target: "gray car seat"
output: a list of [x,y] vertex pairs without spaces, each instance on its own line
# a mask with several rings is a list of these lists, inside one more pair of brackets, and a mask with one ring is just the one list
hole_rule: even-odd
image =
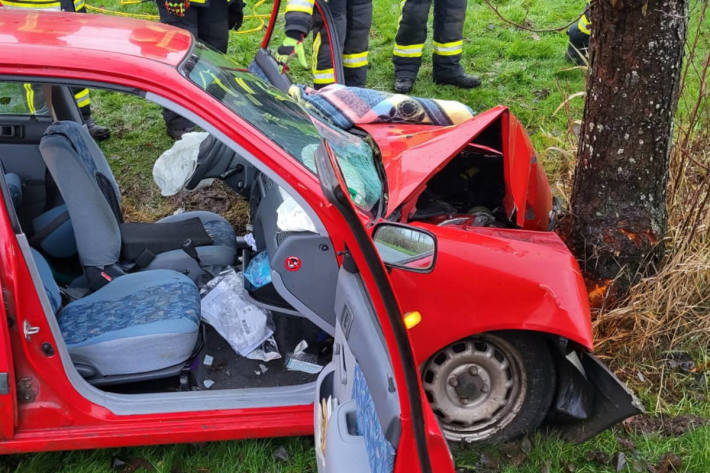
[[96,274],[106,276],[107,281],[127,270],[172,269],[189,275],[193,280],[233,263],[236,256],[236,239],[231,225],[222,217],[212,212],[198,211],[171,216],[152,224],[123,224],[118,186],[103,154],[84,127],[73,121],[60,121],[48,127],[40,143],[40,153],[61,194],[70,218],[81,264],[92,288],[100,286],[103,282],[96,283]]
[[70,303],[62,308],[61,294],[48,262],[37,250],[30,250],[52,310],[57,316],[60,329],[71,358],[80,373],[94,384],[105,384],[158,378],[177,374],[194,351],[199,332],[200,308],[199,292],[193,281],[186,276],[170,270],[155,270],[126,275],[109,283],[90,295]]

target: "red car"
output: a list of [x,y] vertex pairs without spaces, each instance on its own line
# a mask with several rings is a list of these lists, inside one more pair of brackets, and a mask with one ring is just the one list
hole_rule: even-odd
[[[452,471],[445,438],[456,441],[509,439],[549,421],[573,440],[582,440],[637,411],[635,397],[594,357],[586,291],[574,258],[550,228],[553,208],[548,182],[523,127],[505,107],[496,107],[456,126],[369,124],[347,132],[306,111],[282,93],[199,43],[184,31],[160,24],[103,16],[5,10],[0,15],[0,161],[1,309],[8,314],[0,322],[0,451],[5,453],[309,434],[315,431],[319,471]],[[219,178],[249,200],[253,242],[245,243],[223,217],[209,211],[187,212],[152,223],[123,222],[120,191],[103,153],[86,132],[69,90],[74,85],[129,94],[185,116],[208,133],[184,186],[192,189],[205,178]],[[199,321],[206,309],[199,290],[225,267],[266,269],[267,283],[244,282],[237,300],[268,315],[282,359],[257,361],[237,354],[216,330]],[[225,296],[216,302],[229,308],[233,301]],[[308,343],[305,352],[294,351],[302,339]],[[249,336],[250,325],[233,329]]]

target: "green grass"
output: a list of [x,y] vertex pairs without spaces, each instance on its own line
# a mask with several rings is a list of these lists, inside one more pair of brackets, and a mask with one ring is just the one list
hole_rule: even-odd
[[[435,86],[431,80],[431,26],[423,65],[413,91],[415,95],[459,100],[480,111],[498,104],[508,105],[526,127],[548,171],[554,174],[564,170],[568,164],[546,148],[562,144],[568,127],[568,119],[579,120],[583,109],[583,97],[570,100],[568,116],[564,111],[553,113],[569,94],[584,91],[584,70],[571,68],[562,58],[567,43],[564,32],[536,34],[515,29],[503,23],[480,1],[470,1],[466,22],[463,63],[467,70],[482,77],[483,85],[475,90],[463,90],[448,86]],[[176,473],[290,473],[315,471],[312,441],[306,438],[261,440],[19,455],[0,457],[0,473],[96,473],[121,471],[112,468],[112,458],[117,457],[125,461],[144,458],[157,472]],[[577,447],[537,433],[522,456],[518,447],[473,447],[457,450],[454,455],[460,467],[476,471],[529,472],[615,472],[614,466],[589,459],[592,452],[601,452],[609,456],[623,450],[630,462],[622,471],[630,473],[645,462],[653,464],[669,451],[682,457],[681,471],[691,473],[710,472],[710,427],[705,426],[679,435],[667,436],[626,431],[617,427]],[[92,95],[96,120],[111,127],[113,138],[102,144],[124,192],[124,204],[131,217],[156,218],[173,210],[179,203],[161,198],[151,180],[152,163],[172,142],[165,134],[160,108],[135,98],[114,93],[94,91]],[[369,87],[389,90],[394,79],[391,52],[399,11],[395,0],[375,0],[368,82]],[[585,0],[503,0],[495,2],[501,13],[511,20],[537,28],[547,28],[564,25],[576,17],[584,8]],[[658,401],[658,387],[633,381],[648,410],[668,415],[692,414],[710,418],[710,400],[707,389],[698,387],[689,379],[677,374],[678,396]],[[229,53],[240,64],[249,63],[261,40],[261,33],[240,34],[232,32]],[[156,14],[153,2],[121,6],[119,0],[93,0],[90,5],[131,13]],[[691,74],[688,87],[679,108],[682,115],[698,88],[698,80]],[[273,459],[272,452],[282,445],[290,455],[288,463]],[[293,77],[302,82],[309,82],[309,72],[295,69]],[[261,22],[248,17],[242,29],[256,28]],[[700,40],[703,52],[710,50],[710,33]],[[631,439],[637,452],[629,451],[618,439]],[[257,8],[259,13],[270,13],[269,2]],[[698,0],[693,0],[690,12],[697,12]],[[693,15],[691,30],[699,25]],[[709,19],[702,28],[709,33]],[[281,39],[278,27],[275,44]]]

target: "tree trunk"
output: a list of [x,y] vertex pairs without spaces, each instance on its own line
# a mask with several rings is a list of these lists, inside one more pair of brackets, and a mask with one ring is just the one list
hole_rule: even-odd
[[592,37],[590,53],[590,72],[573,185],[570,215],[562,231],[567,243],[580,261],[587,281],[605,288],[614,280],[613,289],[616,295],[623,295],[638,277],[653,270],[663,253],[663,238],[668,224],[665,199],[673,119],[676,109],[687,25],[687,0],[592,0]]

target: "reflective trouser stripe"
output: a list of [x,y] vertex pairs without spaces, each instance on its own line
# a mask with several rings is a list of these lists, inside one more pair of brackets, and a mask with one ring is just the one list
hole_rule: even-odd
[[85,7],[85,0],[74,0],[74,8],[77,12]]
[[583,33],[587,35],[591,35],[591,31],[589,28],[591,24],[591,22],[587,19],[586,14],[583,14],[577,24],[579,30]]
[[406,57],[421,57],[423,52],[423,48],[424,44],[402,45],[395,43],[393,53],[395,56]]
[[434,50],[434,54],[445,56],[457,55],[462,53],[463,40],[456,41],[447,43],[440,43],[436,41],[433,41]]
[[319,84],[326,84],[335,83],[335,78],[334,71],[331,67],[331,69],[319,70],[314,70],[313,73],[314,79],[314,83]]
[[25,82],[24,86],[26,98],[26,101],[30,114],[36,114],[36,109],[34,103],[34,91],[31,84]]
[[286,8],[286,13],[293,12],[302,12],[311,15],[313,12],[314,4],[314,0],[288,0]]
[[329,84],[335,82],[335,78],[334,69],[331,67],[327,69],[318,69],[318,57],[322,42],[321,33],[319,32],[316,36],[313,42],[312,67],[312,71],[314,79],[314,84]]
[[342,58],[343,62],[343,66],[347,68],[356,68],[366,66],[368,65],[368,51],[364,51],[366,52],[347,54],[343,54]]
[[78,107],[82,108],[83,107],[90,105],[90,102],[89,89],[85,88],[75,94],[74,97],[77,103]]

